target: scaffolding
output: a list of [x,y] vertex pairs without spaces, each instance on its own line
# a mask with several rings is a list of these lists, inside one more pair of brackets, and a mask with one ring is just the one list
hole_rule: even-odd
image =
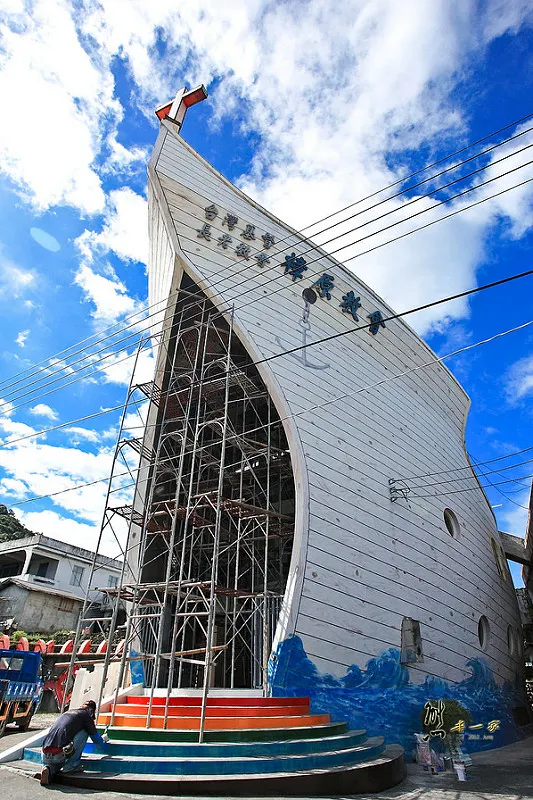
[[[149,727],[155,690],[166,690],[164,727],[168,717],[168,701],[173,689],[195,688],[203,690],[199,739],[203,737],[207,696],[210,688],[259,688],[268,692],[267,665],[287,579],[294,531],[294,484],[291,461],[284,429],[265,385],[234,330],[233,314],[222,315],[185,274],[167,334],[161,334],[155,381],[130,387],[121,425],[98,546],[110,535],[120,546],[124,564],[119,585],[100,589],[111,599],[112,617],[95,617],[88,592],[82,611],[75,643],[87,627],[103,629],[111,640],[121,631],[120,656],[110,646],[103,661],[102,692],[110,662],[119,661],[118,687],[122,686],[133,663],[143,664],[145,686],[151,690],[146,723]],[[133,476],[129,454],[138,459],[133,497],[122,505],[113,505],[113,496],[124,494],[124,484],[114,487],[119,462]],[[142,437],[131,437],[124,424],[132,407],[139,414],[139,397],[149,401],[148,421]],[[119,624],[121,603],[127,606],[127,620],[122,629]],[[127,532],[120,537],[116,521],[127,522]]]

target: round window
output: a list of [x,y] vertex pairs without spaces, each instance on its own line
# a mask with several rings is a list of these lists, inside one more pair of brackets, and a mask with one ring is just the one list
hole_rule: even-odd
[[460,526],[455,513],[450,509],[448,508],[444,510],[444,519],[446,527],[448,531],[453,538],[458,538],[460,530]]
[[478,625],[478,637],[480,646],[483,650],[487,650],[489,644],[490,636],[490,626],[488,620],[486,616],[482,615],[479,620]]

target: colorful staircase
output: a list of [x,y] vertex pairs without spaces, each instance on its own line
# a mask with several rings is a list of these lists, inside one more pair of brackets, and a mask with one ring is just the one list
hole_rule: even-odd
[[[145,696],[128,697],[127,702],[116,704],[113,725],[108,728],[109,744],[105,752],[100,751],[89,741],[85,749],[83,760],[86,771],[82,774],[60,777],[59,782],[89,788],[158,794],[228,796],[349,794],[380,791],[399,783],[405,775],[403,751],[399,746],[384,747],[383,737],[368,738],[365,731],[348,731],[345,722],[331,722],[329,714],[311,714],[308,698],[268,698],[245,696],[229,692],[222,696],[209,696],[206,711],[204,742],[198,743],[201,707],[200,696],[171,696],[165,729],[165,697],[154,697],[149,717],[150,698]],[[40,750],[29,748],[23,753],[26,761],[40,761]],[[99,715],[99,725],[110,725],[111,712]]]

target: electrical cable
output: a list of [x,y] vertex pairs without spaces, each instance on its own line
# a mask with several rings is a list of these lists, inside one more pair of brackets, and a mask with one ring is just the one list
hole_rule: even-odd
[[[533,269],[525,272],[510,276],[454,295],[431,302],[397,314],[392,315],[383,319],[384,323],[443,303],[462,298],[463,297],[519,279],[533,274]],[[372,323],[361,326],[355,327],[294,348],[277,353],[260,360],[243,365],[239,369],[244,370],[257,365],[271,361],[280,357],[294,353],[311,346],[331,341],[354,332],[368,329]],[[41,435],[38,433],[29,435],[29,439],[34,435]],[[217,380],[225,376],[224,372]],[[200,382],[197,381],[191,385],[196,385]],[[30,402],[34,402],[37,398],[33,398]]]
[[[525,448],[508,454],[484,461],[479,461],[469,454],[472,460],[476,462],[476,466],[482,466],[486,464],[492,463],[525,453],[533,450],[533,445]],[[450,472],[457,471],[460,469],[471,469],[471,465],[465,465],[467,466],[454,468],[433,473],[427,473],[413,476],[397,478],[399,480],[406,481],[415,480],[426,477],[432,477],[436,475],[446,474]]]
[[[264,431],[266,427],[277,425],[290,419],[294,419],[310,412],[329,406],[341,400],[379,387],[385,384],[439,363],[450,358],[483,345],[490,343],[502,337],[526,328],[533,325],[533,319],[517,326],[456,350],[393,376],[389,376],[373,384],[348,392],[336,397],[285,416],[271,422],[246,431],[246,436],[258,431]],[[51,495],[44,495],[37,498],[31,498],[11,504],[17,506],[39,499],[45,499]],[[196,452],[200,452],[204,449],[209,449],[216,445],[217,441],[211,442],[203,448],[197,448]],[[57,494],[75,490],[78,488],[82,488],[87,484],[82,484],[62,491]],[[91,482],[87,485],[111,480],[108,478],[104,478],[97,481]],[[131,472],[138,472],[146,466],[136,468]],[[186,451],[183,456],[190,455],[193,451]],[[168,458],[169,461],[175,460],[175,456]],[[428,495],[429,498],[441,495]],[[470,489],[479,489],[479,485]],[[14,442],[7,442],[4,447]],[[418,498],[421,496],[413,496]]]
[[[465,492],[475,490],[479,488],[479,486],[474,487],[470,487],[465,489],[454,490],[449,492],[440,492],[435,494],[423,495],[409,495],[409,499],[422,499],[432,497],[441,497]],[[496,487],[507,483],[514,482],[514,479],[510,479],[502,481],[495,483],[491,483],[492,486]],[[533,478],[533,474],[529,475],[521,476],[523,480],[524,479]]]
[[[426,304],[410,311],[399,314],[392,315],[388,317],[383,318],[379,321],[386,322],[406,315],[409,313],[414,313],[440,303],[466,296],[482,289],[483,288],[489,288],[515,279],[519,277],[525,277],[533,272],[533,269],[532,271],[521,273],[516,276],[512,276],[506,279],[492,283],[483,287],[477,287],[476,289],[470,290],[442,300]],[[497,196],[499,196],[507,192],[533,181],[533,177],[516,185],[512,186],[493,195],[488,196],[472,204],[443,217],[433,221],[419,228],[402,235],[394,239],[370,249],[374,250],[378,248],[409,235],[417,231],[430,226],[445,219],[455,215],[471,208]],[[274,354],[264,359],[254,363],[254,365],[264,363],[282,355],[287,355],[302,349],[331,340],[333,338],[337,338],[350,332],[367,328],[369,328],[374,324],[371,322],[366,325],[351,329],[350,331],[346,331],[321,339],[306,344],[278,354]],[[479,188],[484,185],[507,175],[525,166],[527,166],[532,162],[522,165],[499,176],[492,178],[476,187],[471,188],[442,202],[444,203],[448,202],[457,197],[465,194],[471,191],[475,188]],[[38,395],[32,398],[32,399],[21,405],[25,405],[38,399],[42,396],[47,396],[53,392],[48,392],[43,395]],[[6,402],[0,405],[0,409],[5,406],[12,405],[12,402]],[[348,261],[352,260],[364,254],[362,253],[345,260]],[[410,216],[407,219],[411,218],[425,212],[423,211]],[[71,385],[77,381],[75,380],[68,382],[65,386]],[[239,309],[251,304],[249,303],[244,306],[240,306]],[[253,365],[252,364],[248,364],[247,368]],[[279,288],[281,291],[285,286]],[[381,230],[375,233],[383,232]],[[391,227],[399,223],[395,223]],[[369,250],[364,252],[370,252]],[[63,388],[62,386],[57,388]],[[16,408],[20,406],[15,406]],[[58,390],[56,389],[52,391]]]
[[[475,472],[471,475],[462,477],[458,477],[440,481],[431,482],[409,487],[412,490],[419,489],[423,489],[435,486],[439,486],[466,480],[479,479],[487,474],[502,473],[507,470],[513,469],[522,465],[533,463],[533,459],[528,459],[520,463],[501,468],[500,470],[490,470],[487,472],[483,472],[479,473]],[[520,479],[516,479],[517,483]]]
[[[437,176],[438,177],[445,172],[447,172],[453,169],[456,169],[466,163],[485,154],[490,151],[519,137],[524,135],[529,132],[533,128],[529,128],[519,133],[497,144],[480,153],[476,154],[468,159],[464,161],[457,164],[453,165],[442,172],[434,176],[430,176],[429,178],[424,181],[420,182],[421,183],[410,187],[406,187],[403,191],[396,194],[393,197],[396,197],[407,192],[408,191],[430,180],[434,180]],[[318,221],[317,223],[313,223],[306,227],[311,227],[317,224],[325,219],[335,216],[339,213],[343,213],[341,212],[360,203],[366,201],[364,200],[369,198],[375,196],[388,188],[391,188],[391,186],[394,186],[407,180],[413,176],[408,176],[404,179],[401,179],[390,186],[379,190],[366,198],[362,198],[362,199],[357,201],[339,212],[336,212],[328,217]],[[495,135],[503,130],[505,130],[514,125],[527,119],[531,118],[533,115],[529,115],[516,122],[509,125],[492,134],[488,135],[475,143],[476,144],[489,138],[493,135]],[[411,175],[415,175],[425,171],[430,168],[436,164],[447,160],[457,154],[456,153],[441,159],[433,164],[423,168],[423,169],[416,172]],[[63,355],[77,345],[73,345],[53,356],[52,356],[45,360],[45,362],[57,357],[59,355]],[[132,318],[135,316],[140,316],[138,315],[144,312],[141,310],[126,318],[127,319]],[[159,305],[164,302],[166,302],[166,298],[165,301],[160,301],[157,303],[151,305],[153,306],[148,306],[146,310],[157,305]],[[108,338],[112,338],[120,334],[121,330],[114,333]],[[473,144],[462,149],[457,152],[462,152],[467,149],[471,149],[469,148],[475,145]],[[119,323],[115,323],[104,330],[109,330],[116,326]],[[94,337],[97,334],[93,334],[91,337],[87,337],[86,339],[81,341],[87,341]],[[164,313],[166,309],[160,309],[156,314]],[[131,327],[140,323],[136,322],[131,325],[126,327]],[[380,202],[386,202],[390,199],[393,199],[390,197]],[[305,228],[300,231],[300,235],[306,229],[306,228]],[[25,370],[20,373],[16,374],[18,375],[29,370]],[[324,231],[319,232],[321,233],[329,229],[325,227]],[[0,382],[0,389],[4,382]],[[364,209],[365,212],[369,210],[368,208]],[[70,357],[75,354],[71,354],[67,357]],[[232,263],[241,263],[237,261]],[[488,164],[486,168],[492,164]],[[122,330],[127,329],[123,327]],[[417,199],[422,199],[421,197]],[[335,224],[340,224],[339,222]],[[42,361],[38,363],[43,363]],[[31,367],[27,369],[32,369]],[[21,381],[16,381],[17,383]],[[466,177],[468,176],[465,176],[462,178]],[[376,205],[380,205],[380,203]],[[102,339],[99,340],[102,341]],[[505,156],[508,157],[510,156]],[[359,212],[362,213],[364,212]],[[330,226],[333,227],[335,226]],[[319,234],[314,234],[317,235]],[[345,235],[347,234],[342,234]],[[220,282],[222,281],[217,281]],[[76,351],[79,352],[81,351]]]

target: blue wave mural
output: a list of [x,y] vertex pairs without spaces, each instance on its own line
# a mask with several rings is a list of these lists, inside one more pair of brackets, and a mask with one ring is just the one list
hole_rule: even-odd
[[[465,733],[464,749],[471,752],[499,747],[517,740],[520,736],[512,715],[512,707],[524,705],[524,699],[518,688],[508,683],[497,685],[488,664],[481,658],[472,658],[467,663],[472,675],[458,684],[428,676],[422,684],[411,684],[408,667],[400,663],[400,650],[389,648],[376,657],[369,660],[364,671],[354,664],[349,668],[346,675],[340,678],[320,672],[305,652],[301,639],[293,635],[281,643],[269,661],[269,680],[273,696],[310,697],[312,710],[316,713],[329,713],[334,721],[346,720],[353,729],[365,728],[371,736],[384,735],[387,743],[401,743],[408,755],[414,747],[414,733],[421,731],[421,711],[428,700],[455,700],[470,711],[474,724],[483,724],[483,729]],[[499,720],[500,728],[492,732],[487,731],[487,724],[493,720]]]

